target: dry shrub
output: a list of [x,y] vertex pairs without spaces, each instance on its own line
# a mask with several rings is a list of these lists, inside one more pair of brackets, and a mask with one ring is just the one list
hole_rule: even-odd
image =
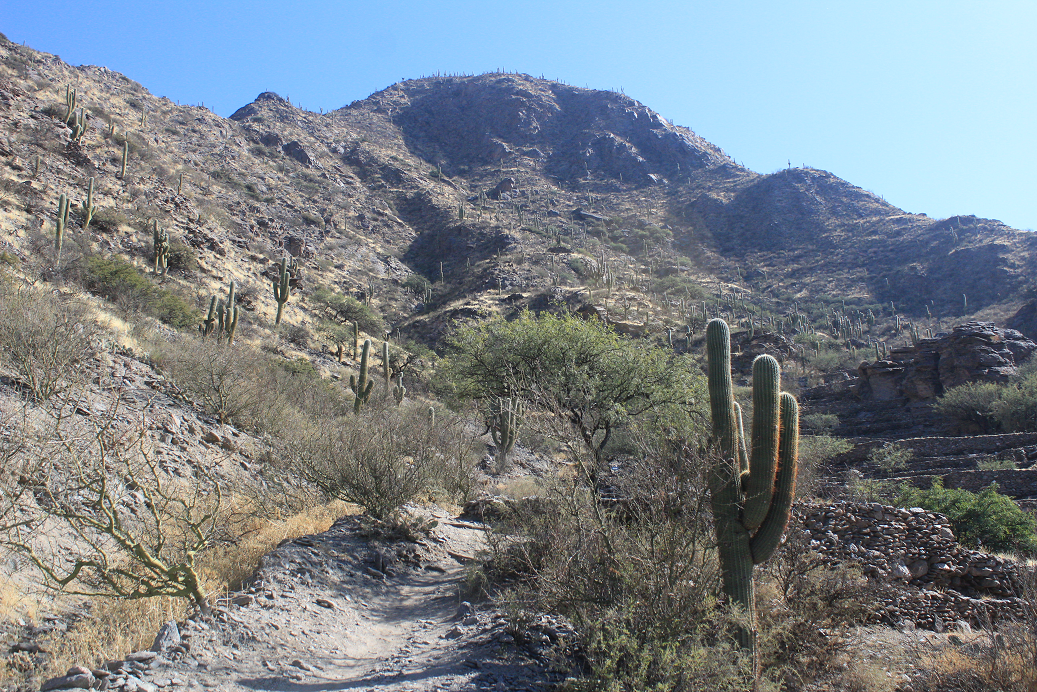
[[523,623],[539,612],[558,612],[573,620],[585,658],[584,677],[568,685],[573,690],[642,690],[744,689],[752,662],[735,649],[729,634],[734,622],[718,605],[719,575],[701,458],[665,440],[637,438],[642,448],[637,458],[627,459],[609,483],[609,496],[616,499],[604,503],[585,474],[574,471],[546,483],[543,496],[515,502],[490,534],[491,556],[486,568],[508,607],[517,637],[523,637]]
[[198,559],[199,571],[209,593],[223,593],[240,588],[258,568],[260,558],[287,540],[327,531],[337,518],[358,512],[358,507],[337,500],[317,505],[288,516],[262,516],[261,508],[257,507],[254,499],[238,497],[230,501],[231,513],[229,539],[209,549]]
[[398,526],[404,519],[401,510],[404,504],[425,497],[438,486],[462,497],[471,492],[475,442],[467,439],[462,419],[455,416],[439,416],[434,420],[423,405],[406,401],[398,408],[383,398],[370,402],[358,415],[351,413],[335,417],[316,418],[285,441],[281,448],[283,460],[289,470],[314,486],[327,498],[334,498],[361,505],[375,520]]
[[84,364],[93,355],[96,328],[82,307],[66,299],[28,287],[15,287],[0,281],[0,356],[4,363],[15,370],[21,383],[36,399],[44,401],[67,387],[82,382]]
[[787,687],[798,688],[813,680],[835,674],[835,660],[853,646],[852,629],[866,622],[876,603],[876,587],[851,566],[827,566],[821,556],[810,550],[805,536],[793,529],[784,545],[765,563],[758,598],[761,658],[772,679],[779,680]]
[[1025,617],[1019,620],[1002,621],[996,625],[988,625],[980,637],[957,648],[942,651],[933,656],[928,673],[916,686],[915,690],[935,692],[950,689],[1014,692],[1037,692],[1037,568],[1032,564],[1019,565],[1019,574],[1022,592],[1021,598],[1026,611]]

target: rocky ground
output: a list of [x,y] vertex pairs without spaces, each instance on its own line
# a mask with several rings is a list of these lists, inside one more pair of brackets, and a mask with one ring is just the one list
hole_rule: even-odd
[[345,517],[323,534],[303,537],[284,544],[264,557],[251,585],[216,608],[211,618],[199,616],[162,629],[151,652],[137,652],[97,670],[71,669],[68,676],[50,681],[42,689],[97,688],[148,692],[162,688],[303,691],[332,690],[428,691],[465,690],[542,690],[567,676],[570,666],[565,658],[572,631],[562,622],[546,617],[519,632],[510,626],[505,616],[491,607],[466,601],[466,566],[484,545],[484,526],[456,519],[437,509],[428,515],[440,522],[427,539],[414,543],[371,539],[359,517]]

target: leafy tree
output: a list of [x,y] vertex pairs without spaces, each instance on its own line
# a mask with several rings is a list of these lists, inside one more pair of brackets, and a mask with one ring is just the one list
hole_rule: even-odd
[[362,330],[369,334],[381,334],[384,327],[384,323],[381,317],[368,306],[356,299],[334,291],[326,287],[317,287],[310,296],[312,303],[320,308],[325,318],[341,323],[348,323],[357,322]]
[[450,353],[444,364],[444,373],[451,378],[457,397],[493,402],[499,397],[520,397],[536,408],[570,424],[598,466],[604,460],[606,448],[615,432],[636,418],[650,417],[685,439],[707,429],[705,379],[692,359],[637,341],[622,337],[600,322],[570,315],[534,314],[526,310],[514,322],[497,319],[459,328],[449,341]]

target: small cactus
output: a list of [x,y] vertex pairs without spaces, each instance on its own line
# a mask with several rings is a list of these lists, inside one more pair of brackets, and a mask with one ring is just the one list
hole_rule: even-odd
[[354,410],[355,414],[359,415],[361,409],[370,397],[373,386],[373,380],[368,378],[368,367],[369,355],[371,348],[371,340],[365,340],[361,353],[361,358],[359,372],[359,376],[350,375],[350,388],[354,394]]
[[397,406],[400,406],[406,396],[407,391],[403,383],[403,375],[401,372],[397,377],[397,383],[392,390],[393,396]]
[[283,308],[288,301],[290,296],[289,275],[289,261],[286,256],[281,260],[278,278],[272,280],[272,286],[277,309],[275,320],[275,326],[279,325],[282,318]]

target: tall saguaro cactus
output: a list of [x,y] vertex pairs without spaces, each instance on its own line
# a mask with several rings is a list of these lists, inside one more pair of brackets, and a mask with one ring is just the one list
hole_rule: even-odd
[[368,377],[369,365],[369,356],[371,348],[371,341],[366,339],[362,347],[359,373],[359,377],[350,374],[350,387],[354,394],[354,411],[358,416],[361,409],[370,397],[374,385],[374,381]]
[[84,219],[83,228],[84,232],[88,230],[90,224],[93,216],[96,211],[96,207],[93,203],[94,187],[95,177],[90,177],[88,181],[88,186],[87,199],[81,203],[84,215]]
[[507,469],[507,458],[514,446],[517,437],[517,433],[524,419],[524,405],[520,399],[504,398],[499,398],[496,410],[493,411],[490,425],[492,438],[497,448],[496,471],[501,473]]
[[707,327],[708,384],[713,425],[713,434],[721,459],[708,475],[724,591],[731,603],[740,606],[749,618],[749,627],[736,632],[740,645],[752,653],[755,673],[758,666],[756,654],[755,597],[752,576],[753,566],[768,560],[779,544],[788,522],[795,489],[798,449],[798,405],[793,395],[780,391],[780,373],[777,361],[769,355],[759,356],[753,363],[753,421],[749,445],[745,441],[740,406],[734,401],[731,374],[730,335],[728,324],[720,319],[712,319]]
[[64,233],[68,220],[70,202],[65,194],[61,194],[59,197],[55,231],[55,240],[56,266],[60,266],[60,262],[63,245]]
[[288,302],[290,295],[289,277],[288,268],[288,258],[284,257],[280,264],[278,278],[272,280],[272,284],[274,296],[277,306],[277,310],[275,320],[275,326],[278,326],[282,318],[284,305]]
[[160,228],[158,220],[154,218],[153,225],[154,271],[156,275],[165,275],[167,272],[170,247],[168,232]]

